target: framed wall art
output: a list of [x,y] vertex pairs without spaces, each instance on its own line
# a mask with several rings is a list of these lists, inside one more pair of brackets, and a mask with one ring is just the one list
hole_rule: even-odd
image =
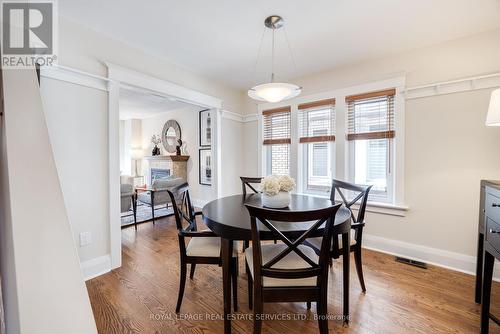
[[212,184],[212,160],[211,149],[209,148],[201,148],[203,149],[199,149],[199,183],[202,185],[207,185],[211,186]]
[[202,147],[211,146],[212,131],[212,127],[211,110],[204,110],[199,112],[199,130],[200,146]]

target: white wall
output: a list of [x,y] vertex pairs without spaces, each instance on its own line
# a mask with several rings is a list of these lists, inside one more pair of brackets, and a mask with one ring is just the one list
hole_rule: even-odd
[[246,151],[243,144],[244,140],[244,128],[243,123],[222,117],[221,150],[221,167],[222,183],[221,196],[227,196],[241,193],[241,182],[239,178],[241,176],[253,176],[245,174],[244,162],[244,158]]
[[[418,257],[430,262],[435,262],[468,271],[474,270],[479,204],[479,183],[481,179],[500,179],[500,155],[497,150],[500,139],[500,129],[485,127],[484,123],[491,89],[473,91],[406,100],[405,141],[405,202],[410,208],[405,217],[368,213],[366,230],[368,234],[365,245],[388,251],[397,251],[406,256]],[[305,88],[302,96],[384,79],[405,74],[408,87],[490,73],[500,72],[500,31],[494,31],[432,47],[365,62],[293,80],[297,84]],[[247,173],[258,174],[256,145],[261,145],[257,136],[257,122],[251,122],[244,125]],[[246,114],[256,114],[256,105],[248,100]]]
[[[41,84],[41,93],[51,142],[55,160],[70,223],[71,223],[81,262],[87,261],[109,254],[108,193],[108,174],[107,170],[108,158],[107,135],[107,92],[42,77]],[[80,248],[79,235],[83,232],[92,232],[92,244]]]
[[26,333],[54,334],[73,333],[97,333],[95,323],[72,236],[71,228],[67,216],[44,115],[35,72],[27,70],[5,70],[3,74],[4,100],[4,112],[1,131],[1,157],[0,162],[1,176],[0,199],[2,206],[0,213],[0,261],[3,293],[5,305],[7,333],[11,334]]
[[[121,175],[134,175],[135,171],[135,162],[132,158],[131,151],[133,149],[142,148],[142,123],[140,119],[128,119],[126,120],[120,120],[119,136],[120,166]],[[141,170],[141,164],[139,160],[137,163],[137,169],[139,173]]]

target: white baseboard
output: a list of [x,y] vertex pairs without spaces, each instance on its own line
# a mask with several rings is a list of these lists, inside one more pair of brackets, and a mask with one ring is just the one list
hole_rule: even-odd
[[111,271],[111,258],[109,254],[104,256],[98,257],[81,263],[81,268],[85,281],[96,277]]
[[[475,275],[476,261],[476,257],[448,251],[419,245],[371,235],[363,234],[363,247],[368,249],[403,257],[427,263],[433,265],[472,275]],[[493,279],[500,282],[500,267],[497,263],[494,267]]]

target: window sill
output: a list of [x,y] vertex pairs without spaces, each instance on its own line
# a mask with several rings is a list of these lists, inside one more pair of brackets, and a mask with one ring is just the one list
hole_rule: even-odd
[[[410,210],[409,206],[377,202],[368,202],[366,212],[396,216],[402,217],[406,216],[406,212]],[[308,193],[298,193],[296,194],[325,198],[329,198],[329,193],[328,195],[324,195]],[[359,205],[355,204],[353,207],[354,211],[358,209]]]

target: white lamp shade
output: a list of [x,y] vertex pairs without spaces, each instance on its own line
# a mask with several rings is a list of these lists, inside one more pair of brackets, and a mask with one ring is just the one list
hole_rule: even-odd
[[254,87],[248,90],[248,96],[256,100],[269,102],[274,103],[289,99],[298,96],[301,92],[302,88],[294,84],[282,83],[266,83]]
[[500,89],[497,89],[492,92],[486,121],[486,125],[489,126],[500,126]]
[[134,148],[130,150],[131,156],[131,158],[135,160],[139,160],[143,158],[144,154],[143,155],[143,150],[140,148]]

